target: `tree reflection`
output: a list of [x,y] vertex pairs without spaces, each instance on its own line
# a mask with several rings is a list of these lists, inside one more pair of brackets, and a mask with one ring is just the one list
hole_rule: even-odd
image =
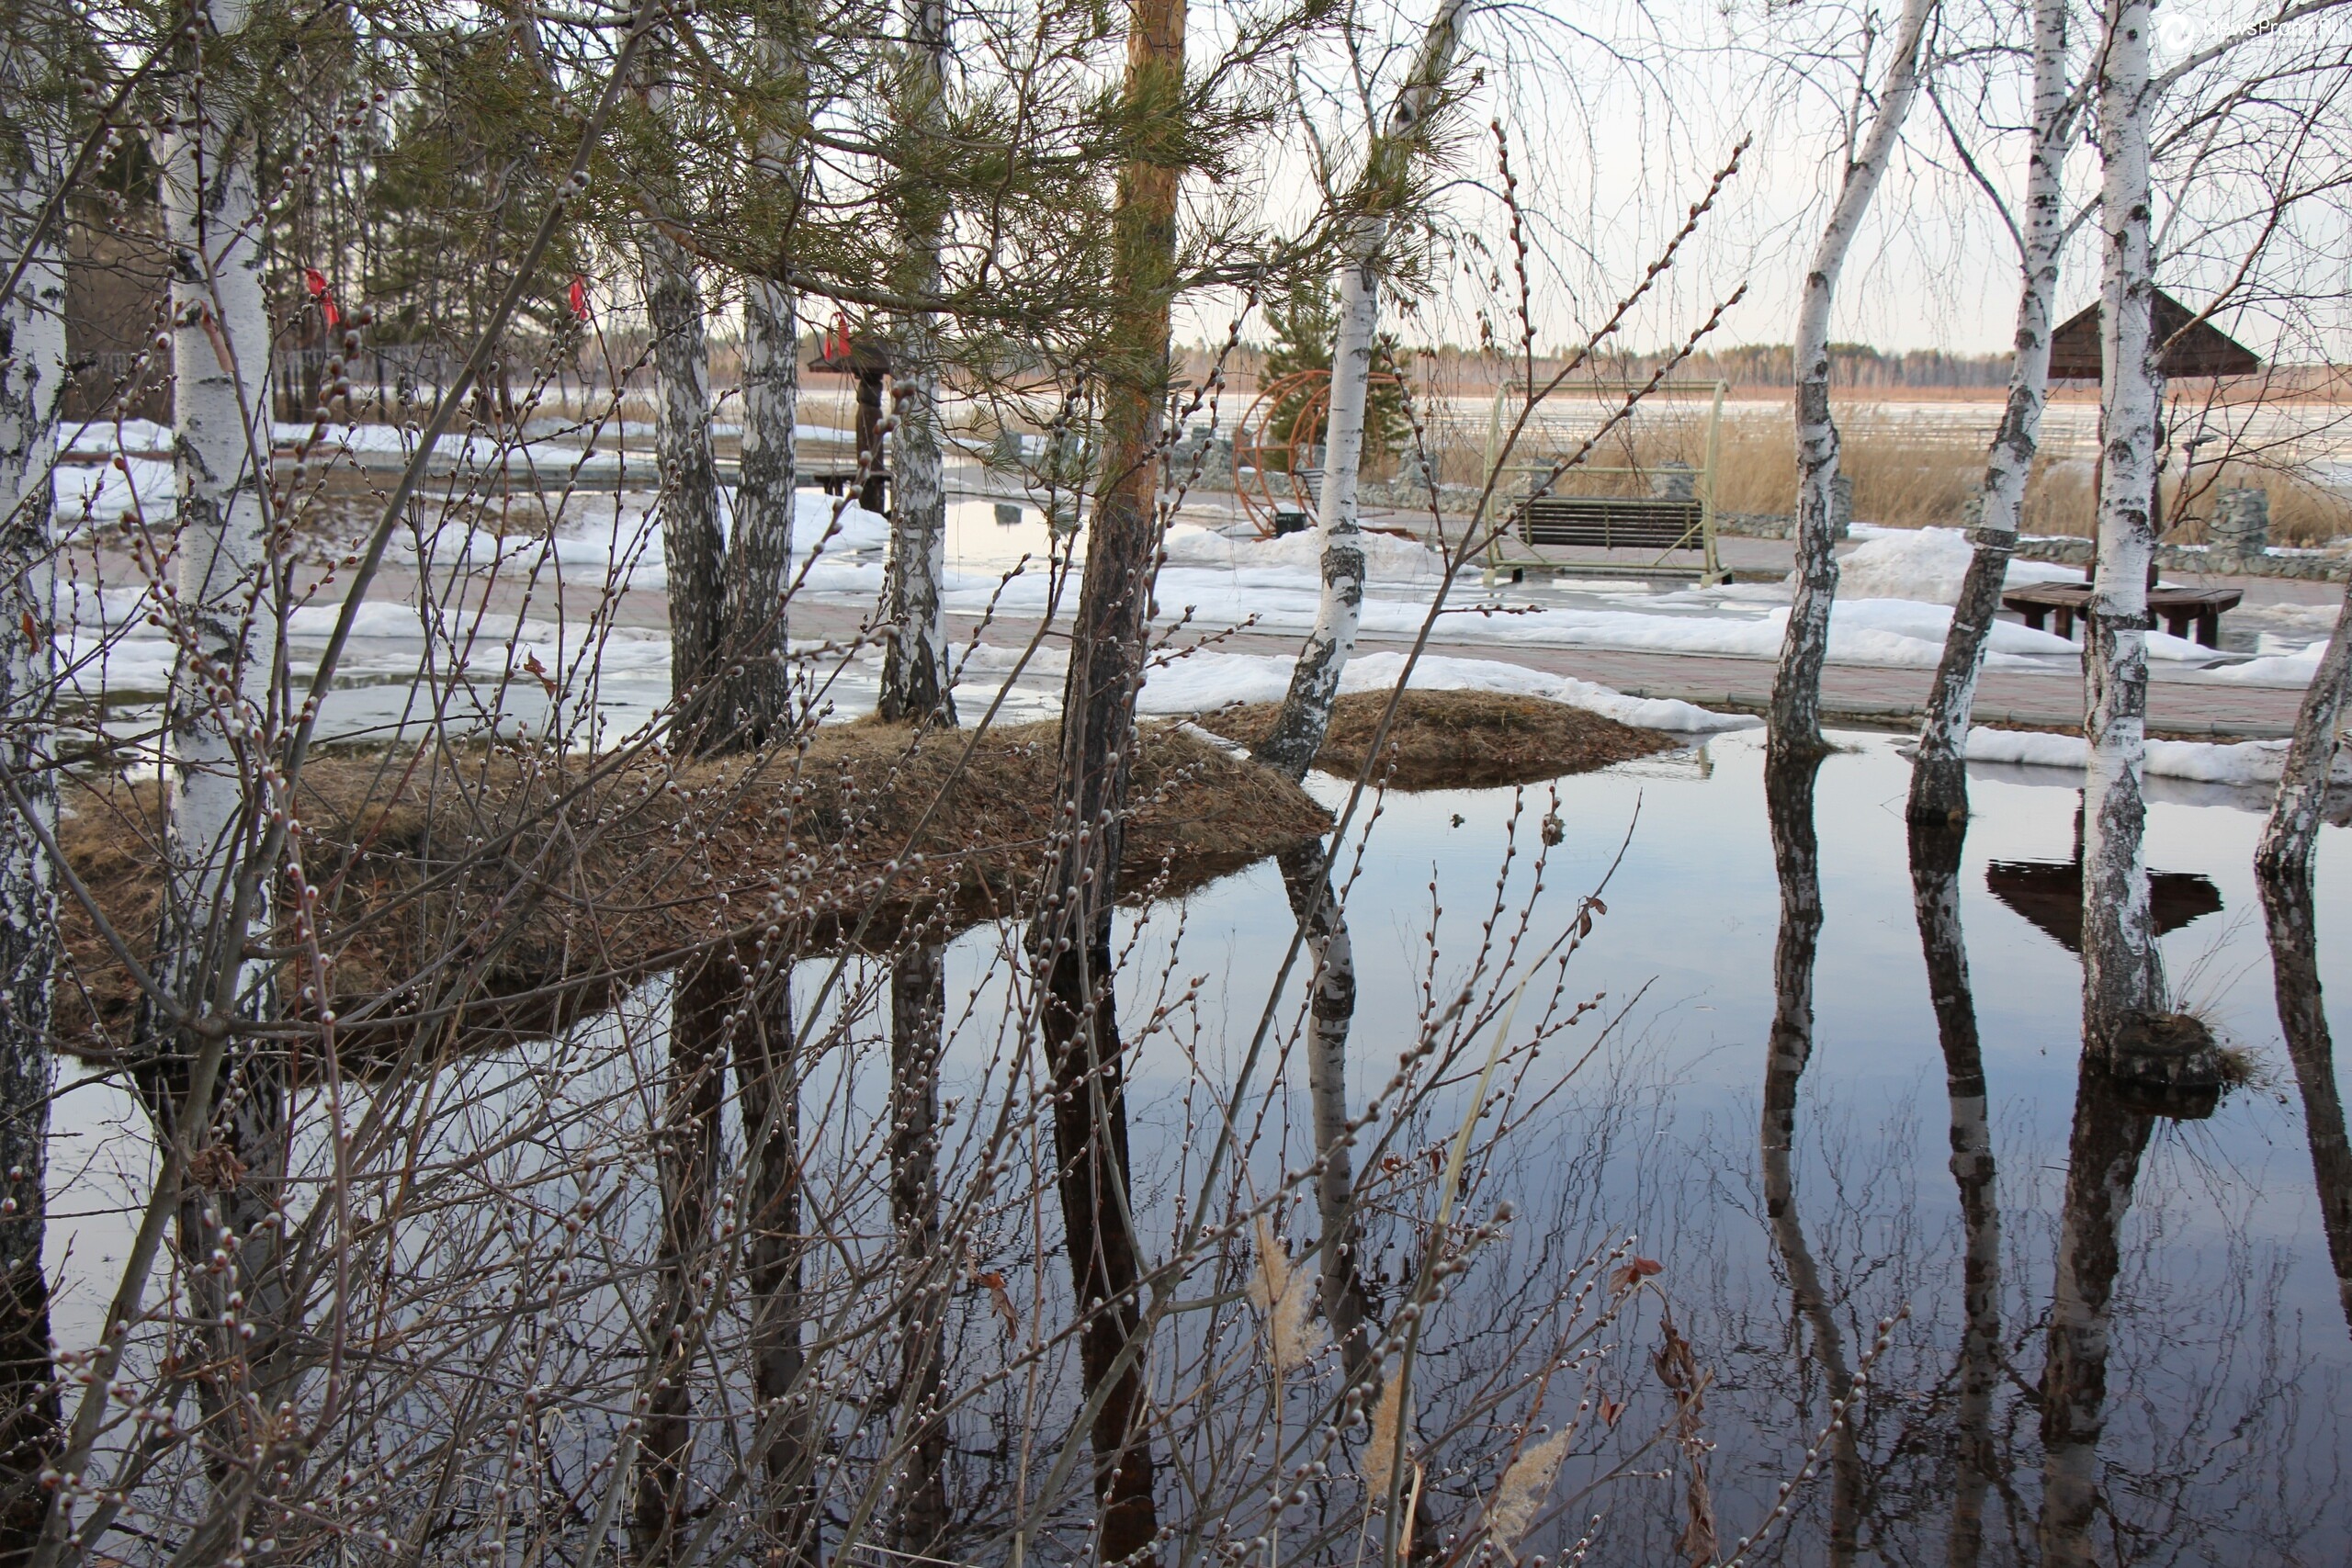
[[2328,1248],[2347,1324],[2352,1324],[2352,1146],[2347,1146],[2345,1112],[2333,1056],[2332,1037],[2325,1015],[2318,964],[2312,889],[2307,864],[2302,871],[2259,866],[2257,880],[2272,955],[2277,1002],[2282,1032],[2301,1093],[2315,1183]]
[[1947,1561],[1957,1568],[1977,1563],[1983,1551],[1984,1498],[1997,1469],[1992,1432],[1994,1404],[2001,1382],[2000,1230],[1984,1072],[1960,911],[1959,875],[1966,821],[1964,783],[1958,814],[1947,819],[1912,819],[1909,842],[1915,908],[1946,1071],[1951,1170],[1957,1185],[1963,1225],[1962,1278],[1963,1325],[1958,1372],[1957,1447]]
[[[1846,1345],[1804,1235],[1794,1200],[1792,1157],[1797,1095],[1813,1045],[1815,971],[1823,920],[1815,807],[1821,752],[1810,750],[1795,755],[1777,749],[1766,764],[1766,794],[1781,899],[1780,921],[1775,951],[1775,1007],[1768,1047],[1760,1134],[1765,1203],[1776,1247],[1788,1272],[1797,1310],[1812,1328],[1814,1355],[1823,1369],[1833,1402],[1848,1400],[1855,1383]],[[1863,1477],[1851,1410],[1831,1437],[1832,1491],[1829,1552],[1832,1563],[1850,1562],[1855,1555]]]

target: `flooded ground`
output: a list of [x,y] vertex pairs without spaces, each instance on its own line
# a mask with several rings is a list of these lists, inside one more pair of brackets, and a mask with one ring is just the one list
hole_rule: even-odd
[[[1567,968],[1566,996],[1601,1004],[1523,1065],[1507,1097],[1508,1155],[1472,1168],[1464,1210],[1517,1209],[1500,1256],[1431,1314],[1427,1427],[1434,1451],[1452,1385],[1476,1379],[1532,1282],[1610,1248],[1658,1265],[1650,1281],[1708,1379],[1703,1433],[1724,1544],[1761,1526],[1826,1424],[1835,1362],[1869,1372],[1850,1454],[1831,1444],[1759,1558],[1795,1562],[1942,1559],[1958,1512],[1978,1517],[1984,1562],[2033,1562],[2045,1457],[2038,1407],[2069,1179],[2086,1137],[2135,1113],[2103,1104],[2078,1115],[2078,964],[2065,944],[2074,784],[2056,771],[1980,770],[1955,883],[1980,1041],[1990,1160],[1956,1184],[1950,1139],[1972,1113],[1950,1094],[1901,816],[1909,767],[1888,738],[1847,734],[1816,779],[1821,923],[1810,1059],[1767,1089],[1782,910],[1758,736],[1735,733],[1694,749],[1526,791],[1433,792],[1383,801],[1346,897],[1361,981],[1350,1063],[1351,1105],[1377,1094],[1431,1006],[1459,982],[1494,911],[1539,947],[1600,887],[1607,908]],[[2165,965],[2178,998],[2253,1057],[2253,1079],[2204,1120],[2152,1122],[2116,1249],[2095,1536],[2121,1562],[2335,1562],[2352,1519],[2340,1470],[2352,1447],[2352,1342],[2331,1264],[2296,1071],[2282,1045],[2251,860],[2261,819],[2254,795],[2158,782],[2148,829]],[[1139,1229],[1148,1245],[1173,1233],[1200,1150],[1203,1105],[1239,1077],[1293,927],[1282,879],[1270,863],[1122,918],[1123,1008],[1143,1037],[1131,1089]],[[62,1100],[52,1260],[67,1278],[60,1337],[87,1336],[146,1163],[141,1121],[114,1088],[94,1082]],[[1575,1503],[1526,1544],[1552,1551],[1599,1518],[1600,1562],[1669,1562],[1686,1517],[1671,1454],[1596,1440]],[[946,1102],[986,1106],[1005,1083],[993,1019],[1018,964],[1018,931],[983,924],[948,943]],[[1272,1190],[1312,1145],[1306,1076],[1287,1021],[1242,1104],[1248,1178]],[[562,1060],[609,1092],[633,1049],[659,1051],[659,984],[610,1021],[469,1072],[503,1094]],[[887,1093],[872,1041],[831,1063],[806,1096],[814,1165],[854,1161]],[[2352,977],[2352,832],[2325,830],[2318,867],[2320,974]],[[1598,1399],[1641,1411],[1659,1394],[1647,1358],[1656,1324],[1627,1319],[1620,1355],[1592,1373]],[[1464,1102],[1466,1075],[1385,1146],[1408,1163],[1441,1145]],[[1368,1268],[1377,1313],[1413,1260],[1376,1228]],[[986,1491],[993,1412],[967,1413],[962,1484]],[[1768,1160],[1758,1133],[1768,1100],[1791,1111],[1787,1160]],[[1472,1507],[1467,1473],[1431,1482],[1432,1519]],[[1044,1220],[995,1240],[1010,1258],[1053,1236]],[[1560,837],[1533,888],[1540,819],[1556,809]],[[854,960],[840,997],[868,992],[881,965]],[[971,1157],[968,1112],[942,1153],[947,1169]],[[832,962],[808,963],[804,998]]]

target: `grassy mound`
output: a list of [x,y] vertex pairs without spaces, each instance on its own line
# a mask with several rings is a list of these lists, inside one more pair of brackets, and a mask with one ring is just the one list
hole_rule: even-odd
[[[910,911],[949,907],[959,922],[1024,911],[1021,886],[1037,873],[1055,816],[1058,726],[1048,722],[987,733],[965,763],[968,736],[865,725],[822,728],[802,748],[711,761],[579,759],[492,750],[320,758],[304,772],[300,807],[304,876],[319,892],[321,947],[333,964],[330,992],[345,1043],[383,1051],[444,1030],[455,1044],[543,1032],[607,1005],[620,988],[698,950],[751,945],[772,927],[803,950],[857,935],[888,937]],[[1136,761],[1122,885],[1129,897],[1184,890],[1321,832],[1328,816],[1296,785],[1172,727],[1146,726]],[[150,958],[162,907],[159,795],[154,786],[115,784],[74,792],[62,837],[69,860],[115,931],[142,963]],[[78,900],[61,898],[70,966],[59,987],[58,1032],[70,1045],[101,1057],[129,1043],[138,999],[134,985]],[[292,936],[283,928],[263,940],[283,954]],[[310,971],[287,964],[288,997]]]
[[[1508,786],[1587,771],[1677,748],[1682,741],[1662,732],[1631,727],[1581,709],[1539,698],[1475,691],[1406,691],[1376,764],[1369,755],[1390,694],[1382,691],[1340,696],[1317,766],[1346,778],[1366,777],[1403,790]],[[1203,727],[1252,746],[1271,731],[1279,705],[1258,703],[1203,716]]]

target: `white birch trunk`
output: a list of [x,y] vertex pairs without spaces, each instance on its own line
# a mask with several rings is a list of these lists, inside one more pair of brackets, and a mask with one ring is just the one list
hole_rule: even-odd
[[1917,92],[1923,31],[1935,0],[1906,0],[1893,41],[1893,52],[1877,112],[1856,156],[1847,166],[1842,186],[1806,275],[1794,341],[1796,447],[1799,479],[1796,519],[1796,582],[1770,706],[1770,738],[1774,746],[1817,750],[1822,744],[1819,718],[1820,682],[1838,576],[1832,491],[1838,475],[1838,435],[1829,404],[1831,310],[1843,264],[1870,206]]
[[2342,740],[2342,727],[2348,696],[2352,698],[2352,585],[2348,585],[2329,647],[2302,700],[2296,729],[2283,766],[2279,788],[2257,851],[2256,865],[2267,875],[2290,877],[2308,886],[2312,874],[2312,861],[2334,762]]
[[797,374],[796,300],[788,288],[756,277],[746,284],[742,381],[743,431],[731,525],[724,559],[726,701],[717,727],[745,748],[759,748],[776,740],[787,728],[789,709],[788,618],[785,599],[793,546]]
[[[58,802],[53,750],[53,460],[57,415],[67,378],[64,329],[65,285],[62,249],[52,237],[33,249],[17,290],[0,310],[0,762],[24,807],[0,800],[0,1529],[14,1538],[19,1515],[40,1513],[34,1483],[57,1421],[58,1402],[49,1383],[50,1316],[44,1268],[46,1152],[51,1072],[50,1043],[58,951],[55,871],[40,839],[56,829]],[[27,143],[6,201],[6,254],[26,255],[36,216],[62,175],[67,158],[36,96],[51,62],[31,47],[0,68],[0,102]]]
[[[178,510],[177,616],[182,652],[166,702],[166,897],[156,962],[156,980],[195,1013],[264,1018],[275,1008],[273,969],[243,953],[244,934],[271,929],[271,868],[253,863],[268,824],[260,716],[271,702],[283,592],[266,508],[270,336],[263,279],[262,216],[256,197],[254,139],[235,103],[199,89],[182,104],[180,125],[165,146],[161,171],[165,220],[173,252],[175,463]],[[238,1236],[233,1278],[192,1267],[189,1286],[217,1325],[223,1293],[239,1289],[256,1337],[247,1344],[216,1328],[215,1350],[230,1371],[205,1382],[199,1397],[216,1410],[230,1399],[236,1364],[265,1365],[288,1310],[271,1218],[282,1190],[289,1132],[287,1064],[277,1049],[248,1043],[233,1046],[223,1072],[216,1127],[172,1129],[195,1152],[219,1157],[217,1190],[196,1190],[182,1217],[182,1247],[198,1258],[212,1251],[222,1229]],[[245,0],[213,0],[209,19],[222,39],[242,33],[250,14]],[[164,1043],[163,1095],[180,1092],[186,1043]]]
[[1365,572],[1357,501],[1369,380],[1376,334],[1382,254],[1410,164],[1453,62],[1469,7],[1464,0],[1445,0],[1427,28],[1415,65],[1372,142],[1359,195],[1362,209],[1348,228],[1341,263],[1323,476],[1317,511],[1322,583],[1317,619],[1297,661],[1277,723],[1256,750],[1257,760],[1295,778],[1302,777],[1320,750],[1347,661],[1351,656],[1360,627]]
[[[708,364],[704,307],[693,261],[681,245],[656,228],[650,228],[639,243],[657,378],[657,455],[661,471],[660,514],[667,581],[673,696],[684,698],[718,674],[723,611],[723,537],[718,519],[717,482],[709,430]],[[687,725],[686,743],[699,750],[724,740],[720,725],[707,717]]]
[[[906,314],[899,326],[895,382],[894,483],[888,584],[888,636],[877,709],[885,720],[956,725],[942,595],[944,567],[944,479],[938,415],[939,366],[937,317],[928,311]],[[898,115],[920,137],[936,135],[944,125],[948,18],[943,0],[913,0],[909,8],[910,44],[902,70]],[[910,180],[900,204],[905,292],[918,298],[935,293],[941,278],[940,243],[944,214],[933,191]]]
[[2097,566],[2086,631],[2086,743],[2083,949],[2085,1047],[2105,1053],[2127,1016],[2157,1008],[2161,991],[2143,858],[2147,586],[2156,534],[2152,510],[2160,396],[2154,338],[2149,138],[2151,6],[2144,0],[2108,0],[2098,100],[2103,166],[2102,428],[2104,446]]
[[1916,819],[1950,818],[1965,808],[1962,761],[1985,649],[2016,544],[2025,485],[2036,453],[2047,389],[2052,310],[2064,229],[2063,167],[2073,118],[2066,69],[2067,0],[2037,0],[2035,10],[2033,110],[2034,141],[2030,152],[2023,231],[2022,282],[2015,332],[2013,369],[2003,419],[1989,448],[1973,540],[1973,551],[1922,723],[1909,809]]

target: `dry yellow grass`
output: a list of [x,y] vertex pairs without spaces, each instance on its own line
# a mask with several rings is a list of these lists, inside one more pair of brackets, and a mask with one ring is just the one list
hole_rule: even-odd
[[[1856,518],[1890,526],[1960,525],[1982,482],[1985,440],[1962,430],[1940,431],[1907,416],[1866,405],[1838,410],[1841,470],[1854,481]],[[2284,468],[2226,463],[2199,466],[2186,504],[2172,482],[2165,486],[2166,515],[2179,520],[2165,536],[2170,543],[2201,544],[2218,489],[2248,484],[2269,491],[2273,544],[2312,547],[2352,536],[2352,502]],[[1716,500],[1723,513],[1784,515],[1792,512],[1797,479],[1791,417],[1748,411],[1726,413],[1719,434]],[[1702,411],[1684,405],[1615,434],[1587,459],[1592,469],[1562,480],[1562,490],[1578,493],[1644,493],[1646,474],[1669,460],[1698,464],[1705,455]],[[2027,494],[2022,525],[2030,533],[2088,536],[2095,532],[2092,464],[2086,457],[2037,460]],[[1447,482],[1477,483],[1483,477],[1481,453],[1464,446],[1442,453],[1439,468]],[[1545,455],[1530,443],[1529,458]]]
[[[305,873],[320,886],[322,945],[333,961],[331,1001],[363,1051],[406,1038],[419,1015],[441,1016],[474,1040],[545,1030],[606,1004],[616,988],[674,962],[682,953],[737,940],[777,913],[815,942],[834,940],[868,908],[890,912],[886,936],[908,909],[951,902],[964,920],[999,915],[1043,856],[1055,818],[1058,726],[1047,722],[989,731],[959,773],[966,737],[861,724],[820,729],[805,753],[677,763],[655,758],[591,781],[481,754],[321,758],[303,773]],[[1136,766],[1123,892],[1180,891],[1320,833],[1329,818],[1301,788],[1172,726],[1145,725]],[[76,792],[62,838],[68,860],[137,958],[150,960],[160,912],[157,790],[117,782]],[[84,909],[70,898],[62,912],[71,970],[60,987],[59,1034],[97,1055],[129,1040],[139,996]],[[944,791],[944,803],[905,856],[917,822]]]

